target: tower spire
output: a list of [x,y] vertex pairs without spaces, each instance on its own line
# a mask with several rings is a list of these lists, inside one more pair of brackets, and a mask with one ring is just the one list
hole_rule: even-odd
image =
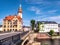
[[22,7],[20,3],[20,9]]
[[18,13],[22,13],[22,8],[21,3],[18,10]]
[[18,10],[18,17],[19,15],[22,19],[22,7],[20,3]]

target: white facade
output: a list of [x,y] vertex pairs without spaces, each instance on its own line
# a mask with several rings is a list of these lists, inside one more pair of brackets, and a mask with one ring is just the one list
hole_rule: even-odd
[[18,10],[18,17],[19,15],[22,19],[22,7],[20,3],[20,8]]
[[0,27],[0,31],[3,31],[3,29],[4,28]]
[[25,31],[28,31],[32,28],[28,27],[23,27],[24,32]]
[[58,28],[58,24],[52,24],[54,23],[50,24],[41,24],[40,27],[40,31],[38,32],[49,32],[50,30],[54,30],[54,32],[59,32]]
[[18,17],[19,15],[22,19],[22,13],[18,13]]

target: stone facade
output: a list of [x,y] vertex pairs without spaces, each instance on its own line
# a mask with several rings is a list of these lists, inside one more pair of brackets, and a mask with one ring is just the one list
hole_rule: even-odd
[[22,18],[22,9],[20,5],[20,8],[18,10],[18,14],[14,16],[12,15],[6,16],[3,20],[3,31],[21,31],[22,29],[22,23],[23,25]]

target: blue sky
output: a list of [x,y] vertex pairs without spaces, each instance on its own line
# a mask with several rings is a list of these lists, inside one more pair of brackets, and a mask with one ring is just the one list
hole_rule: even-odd
[[23,15],[23,24],[26,25],[30,25],[30,21],[31,19],[35,19],[37,22],[37,20],[42,21],[57,21],[55,22],[60,23],[60,0],[0,0],[0,24],[2,24],[2,20],[5,19],[3,18],[9,15],[12,15],[17,14],[18,9],[20,4],[22,5]]

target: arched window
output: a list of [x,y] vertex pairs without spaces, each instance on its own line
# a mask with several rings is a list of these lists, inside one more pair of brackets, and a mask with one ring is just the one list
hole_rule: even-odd
[[9,28],[7,31],[9,32]]
[[14,30],[17,31],[17,29]]
[[13,29],[10,29],[10,33],[12,30]]
[[6,31],[4,28],[4,33]]

